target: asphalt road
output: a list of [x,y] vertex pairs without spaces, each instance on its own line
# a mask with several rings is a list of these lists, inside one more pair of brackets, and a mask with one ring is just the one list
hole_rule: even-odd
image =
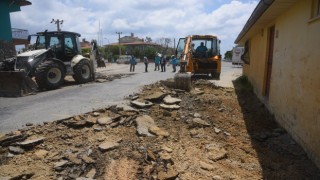
[[[167,66],[167,72],[154,71],[154,64],[150,63],[149,72],[144,74],[144,64],[140,63],[136,66],[136,70],[132,76],[103,83],[90,83],[86,84],[69,86],[56,90],[38,93],[39,94],[16,98],[6,98],[0,97],[0,133],[6,133],[24,127],[26,123],[40,124],[46,122],[57,120],[84,113],[111,105],[125,103],[124,98],[135,92],[138,92],[143,85],[149,84],[169,78],[173,78],[174,74],[171,66]],[[222,67],[221,81],[212,81],[221,86],[232,87],[231,80],[239,76],[242,72],[242,68],[235,68],[229,63],[223,62]],[[108,65],[106,69],[100,69],[99,71],[106,74],[129,73],[129,66],[112,64],[113,65]]]

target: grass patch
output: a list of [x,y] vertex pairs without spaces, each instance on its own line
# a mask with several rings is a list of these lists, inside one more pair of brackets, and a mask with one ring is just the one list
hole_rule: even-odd
[[249,81],[247,77],[248,76],[243,75],[239,77],[233,81],[234,86],[239,90],[246,91],[254,92],[253,91],[253,87],[251,83]]

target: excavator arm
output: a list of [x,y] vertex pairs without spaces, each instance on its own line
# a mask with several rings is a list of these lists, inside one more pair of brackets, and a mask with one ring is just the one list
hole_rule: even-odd
[[99,52],[99,48],[98,48],[96,40],[92,40],[91,45],[90,60],[94,62],[95,61],[97,62],[97,66],[98,68],[101,67],[106,67],[106,65],[104,61],[103,60],[101,53]]
[[[191,74],[187,72],[187,69],[189,64],[189,60],[192,55],[191,37],[189,35],[188,37],[180,39],[178,45],[181,49],[183,46],[183,50],[179,52],[177,47],[177,56],[180,56],[180,71],[174,76],[175,88],[182,89],[188,91],[190,91],[192,87],[191,86]],[[183,44],[184,42],[184,46]]]

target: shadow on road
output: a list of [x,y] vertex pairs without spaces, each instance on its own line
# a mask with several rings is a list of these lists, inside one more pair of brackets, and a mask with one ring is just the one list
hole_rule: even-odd
[[320,171],[308,157],[301,147],[292,139],[288,133],[277,124],[274,117],[265,107],[254,94],[252,86],[244,76],[237,79],[233,82],[237,96],[243,115],[246,127],[250,137],[252,145],[256,152],[262,169],[263,179],[320,179]]
[[[112,81],[116,79],[120,79],[128,77],[135,74],[112,74],[108,75],[101,73],[97,72],[96,75],[96,80],[94,81],[89,82],[81,84],[77,83],[72,77],[73,76],[67,76],[64,81],[63,85],[59,88],[57,89],[61,89],[72,86],[81,86],[85,84],[102,83],[108,82]],[[38,90],[37,93],[39,93],[47,91],[53,91],[56,89],[51,90],[41,89],[43,90]]]

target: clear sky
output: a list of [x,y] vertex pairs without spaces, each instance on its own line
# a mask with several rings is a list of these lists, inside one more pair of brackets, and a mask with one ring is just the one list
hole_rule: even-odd
[[56,30],[56,24],[50,23],[53,18],[63,20],[61,29],[67,31],[72,31],[80,33],[82,38],[89,40],[98,38],[99,24],[103,35],[103,44],[117,42],[118,35],[115,32],[122,32],[122,36],[128,36],[132,33],[139,38],[151,37],[154,43],[160,38],[175,38],[176,40],[187,35],[196,34],[208,34],[217,35],[221,40],[221,53],[224,54],[226,50],[231,50],[234,45],[234,41],[253,11],[259,1],[255,0],[182,0],[178,1],[168,0],[53,0],[29,0],[33,4],[30,6],[24,6],[20,12],[11,13],[11,23],[13,28],[28,29],[30,34],[46,30]]

